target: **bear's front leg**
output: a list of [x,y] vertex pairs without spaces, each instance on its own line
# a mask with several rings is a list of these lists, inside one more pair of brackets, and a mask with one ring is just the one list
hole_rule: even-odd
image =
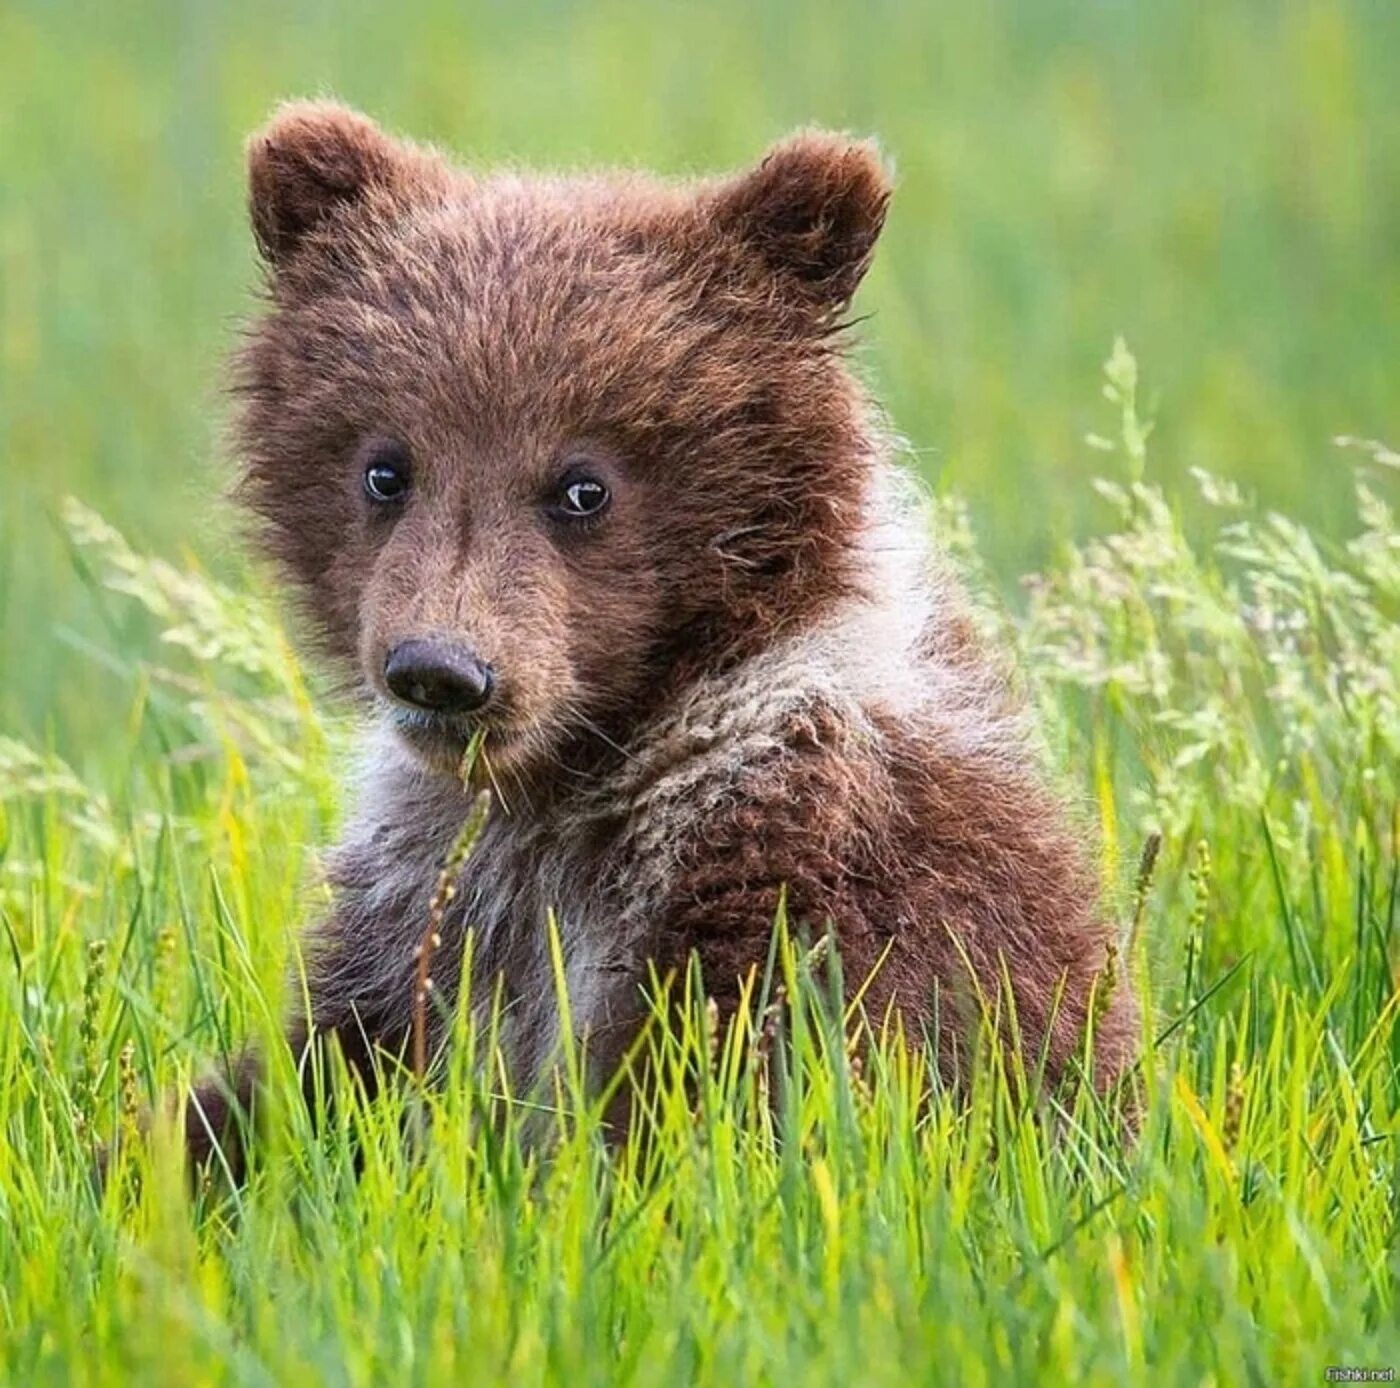
[[[224,1072],[207,1078],[193,1087],[185,1105],[184,1140],[189,1163],[194,1171],[222,1172],[236,1183],[245,1179],[251,1146],[258,1138],[268,1065],[266,1058],[251,1048],[243,1052]],[[329,1052],[339,1050],[349,1073],[369,1097],[379,1088],[377,1053],[388,1046],[392,1038],[379,1029],[369,1030],[358,1013],[330,1020],[319,1016],[313,1026],[297,1019],[287,1027],[286,1043],[298,1072],[303,1099],[315,1119],[329,1112],[335,1098],[329,1088],[332,1071]],[[404,1036],[396,1037],[397,1051],[402,1053]]]

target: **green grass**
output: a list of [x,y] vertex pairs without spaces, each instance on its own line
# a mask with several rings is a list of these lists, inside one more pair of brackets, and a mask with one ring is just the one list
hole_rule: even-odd
[[[1399,7],[1371,0],[1211,5],[1106,3],[632,6],[152,4],[135,8],[18,0],[0,9],[0,993],[0,1382],[510,1382],[1319,1381],[1327,1364],[1400,1365],[1396,1291],[1400,821],[1400,471],[1393,453],[1330,442],[1336,433],[1395,440],[1400,396]],[[737,164],[801,120],[878,132],[897,160],[902,190],[867,290],[864,365],[939,495],[935,521],[982,591],[988,634],[1017,659],[1050,747],[1101,832],[1103,873],[1147,1007],[1141,1132],[1130,1144],[1082,1090],[1026,1105],[990,1060],[968,1096],[927,1095],[919,1055],[889,1043],[851,1064],[805,942],[778,952],[790,1006],[766,1071],[711,1038],[700,994],[668,1037],[652,1144],[610,1155],[566,1068],[553,1118],[512,1103],[492,1080],[489,1036],[462,1023],[444,1087],[347,1109],[316,1139],[281,1070],[270,1143],[245,1191],[186,1190],[166,1132],[135,1140],[135,1116],[244,1039],[274,1034],[296,924],[318,911],[313,855],[335,832],[347,732],[314,693],[210,498],[219,481],[220,361],[252,299],[238,144],[278,96],[326,89],[481,160],[636,161],[676,170]],[[1133,891],[1140,852],[1154,832],[1163,848],[1141,901]],[[1125,351],[1100,364],[1119,330],[1143,353],[1148,388]],[[99,1142],[116,1153],[104,1191],[88,1179]]]
[[[692,978],[678,1024],[647,1037],[663,1083],[639,1138],[614,1152],[566,1054],[552,1105],[527,1106],[502,1088],[489,1025],[458,1017],[441,1087],[424,1092],[406,1075],[375,1103],[341,1105],[321,1136],[313,1133],[285,1052],[274,1073],[271,1131],[247,1187],[187,1186],[169,1130],[137,1136],[141,1111],[249,1036],[273,1041],[290,949],[285,924],[308,914],[308,851],[330,832],[344,728],[324,717],[262,602],[135,551],[89,509],[68,505],[65,524],[90,592],[120,637],[123,605],[145,610],[164,641],[104,648],[111,672],[142,691],[111,729],[126,782],[105,792],[21,740],[0,740],[0,920],[9,958],[0,980],[0,1382],[706,1382],[1319,1381],[1327,1364],[1395,1364],[1396,1122],[1400,1101],[1396,928],[1400,915],[1400,551],[1390,503],[1397,461],[1382,451],[1356,453],[1358,515],[1345,542],[1318,544],[1306,528],[1249,507],[1219,478],[1198,478],[1215,537],[1191,544],[1151,476],[1133,358],[1119,345],[1106,367],[1114,452],[1103,459],[1109,523],[1035,579],[1019,615],[987,599],[982,620],[1020,662],[1059,758],[1083,770],[1124,930],[1123,959],[1146,999],[1139,1131],[1133,1140],[1087,1087],[1033,1099],[990,1051],[965,1095],[931,1085],[922,1049],[888,1036],[853,1060],[835,1012],[823,943],[779,937],[770,973],[754,981],[752,1021],[721,1037]],[[943,500],[933,521],[975,576],[979,563],[963,507]],[[1150,876],[1134,867],[1155,832],[1164,844]],[[99,1145],[112,1155],[104,1189],[90,1179]]]

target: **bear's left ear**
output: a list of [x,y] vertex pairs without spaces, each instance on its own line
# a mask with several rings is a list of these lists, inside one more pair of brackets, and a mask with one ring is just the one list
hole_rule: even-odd
[[430,152],[385,134],[375,123],[352,109],[331,101],[299,101],[282,104],[267,125],[249,140],[247,150],[250,216],[258,246],[269,266],[278,270],[298,252],[306,238],[340,209],[365,201],[374,192],[407,195],[442,172],[442,165]]
[[712,207],[718,224],[756,250],[770,269],[784,278],[820,312],[840,311],[847,305],[863,277],[883,225],[892,188],[890,176],[873,143],[815,130],[799,133],[773,146],[757,167],[721,186]]

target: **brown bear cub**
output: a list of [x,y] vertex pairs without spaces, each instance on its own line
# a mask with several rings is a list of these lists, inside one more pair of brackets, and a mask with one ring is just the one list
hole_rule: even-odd
[[[924,522],[891,460],[879,417],[842,358],[843,315],[870,260],[891,192],[873,147],[819,131],[794,135],[736,177],[674,184],[627,172],[562,177],[464,171],[337,104],[286,105],[249,146],[251,220],[268,272],[270,305],[237,357],[242,497],[304,604],[327,657],[363,696],[365,753],[347,831],[330,864],[333,903],[308,952],[310,1018],[291,1027],[293,1046],[329,1034],[370,1084],[377,1050],[402,1057],[414,1010],[416,955],[441,867],[472,803],[456,774],[474,732],[499,795],[442,922],[434,983],[451,1004],[468,931],[473,933],[473,996],[504,998],[503,1047],[519,1093],[551,1065],[560,1037],[546,918],[557,918],[574,1028],[602,1075],[637,1035],[649,982],[698,956],[705,987],[725,1011],[766,955],[781,892],[794,921],[835,932],[847,982],[876,1021],[895,1009],[910,1034],[933,1031],[942,1071],[953,1079],[981,1000],[1011,999],[1026,1064],[1057,1078],[1082,1047],[1092,1009],[1095,1082],[1109,1082],[1134,1058],[1136,1007],[1125,982],[1091,1008],[1114,938],[1072,823],[1039,771],[1021,711],[973,635],[956,582],[927,552]],[[230,1097],[249,1104],[257,1070],[250,1062],[188,1105],[189,1146],[201,1158],[227,1130]]]

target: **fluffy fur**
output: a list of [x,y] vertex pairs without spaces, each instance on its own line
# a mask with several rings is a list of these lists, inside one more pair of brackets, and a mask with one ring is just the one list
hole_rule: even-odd
[[[331,863],[334,906],[311,940],[311,1015],[292,1026],[293,1044],[332,1033],[366,1078],[379,1047],[400,1055],[411,1020],[415,955],[438,870],[469,805],[453,771],[476,726],[507,801],[495,807],[445,920],[434,981],[453,1000],[467,931],[474,931],[474,1001],[505,1000],[505,1047],[522,1088],[548,1067],[559,1039],[544,920],[560,921],[574,1023],[601,1074],[634,1033],[650,968],[666,974],[697,954],[709,992],[732,1008],[742,978],[762,960],[781,891],[794,918],[819,930],[832,923],[853,986],[874,972],[866,1009],[934,1034],[942,1069],[954,1078],[981,998],[995,1003],[1009,981],[1024,1049],[1057,1077],[1082,1041],[1091,991],[1112,940],[1081,845],[1027,742],[1023,715],[972,632],[956,582],[927,552],[922,522],[888,456],[878,419],[840,355],[842,317],[870,259],[889,201],[889,179],[873,147],[816,131],[793,136],[737,177],[676,185],[628,173],[566,178],[466,173],[333,104],[285,106],[249,146],[252,223],[269,271],[270,310],[254,325],[237,363],[242,495],[303,604],[324,654],[363,701],[368,735],[348,830]],[[461,641],[493,666],[498,690],[478,719],[426,718],[399,705],[384,684],[385,655],[396,641],[426,635]],[[598,523],[561,530],[543,503],[580,459],[613,498]],[[1135,1002],[1121,982],[1095,1032],[1096,1076],[1111,1081],[1134,1055]],[[388,511],[365,500],[364,465],[387,446],[412,464],[412,493]],[[209,1085],[190,1108],[190,1145],[200,1156],[225,1127],[227,1085]],[[248,1103],[257,1077],[250,1063],[235,1076],[235,1097]]]

